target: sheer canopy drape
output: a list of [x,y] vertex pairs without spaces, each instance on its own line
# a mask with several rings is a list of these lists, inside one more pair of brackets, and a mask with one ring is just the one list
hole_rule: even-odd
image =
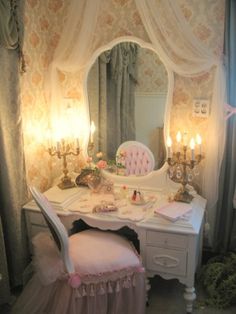
[[202,46],[198,39],[194,36],[179,7],[177,1],[167,0],[135,0],[143,23],[148,34],[153,44],[156,48],[165,65],[178,74],[183,76],[190,77],[197,76],[209,70],[214,66],[215,68],[215,75],[211,105],[211,113],[209,119],[209,126],[207,132],[207,138],[203,137],[207,144],[205,154],[205,165],[202,184],[203,196],[208,200],[208,216],[212,235],[215,222],[215,213],[218,196],[218,185],[220,168],[223,156],[225,139],[225,125],[224,114],[225,92],[225,76],[223,64],[221,58],[217,57],[208,49]]
[[[83,71],[91,58],[92,52],[93,38],[96,30],[95,30],[99,8],[101,0],[92,1],[84,0],[77,1],[75,0],[71,0],[68,10],[67,19],[59,42],[54,54],[52,62],[49,68],[48,75],[46,79],[46,93],[50,103],[51,115],[51,126],[53,130],[58,129],[58,123],[60,120],[63,104],[62,98],[66,96],[62,94],[61,86],[59,80],[59,72],[62,72],[71,74],[78,73],[78,77],[85,73]],[[83,105],[86,101],[86,97],[82,92],[78,103]],[[87,115],[87,125],[88,123],[88,111],[83,107],[84,111],[84,118],[85,120]],[[86,130],[81,130],[83,128],[80,128],[81,132]],[[84,132],[86,138],[87,132]],[[86,127],[86,123],[82,126]]]
[[[200,75],[214,67],[215,69],[215,76],[211,106],[211,113],[209,119],[209,127],[207,131],[207,138],[203,138],[207,144],[205,154],[205,163],[202,186],[203,188],[203,195],[208,199],[208,214],[210,226],[214,226],[215,220],[215,208],[218,197],[218,184],[220,167],[224,150],[225,134],[224,105],[225,99],[225,83],[224,70],[221,58],[217,57],[208,49],[202,46],[202,45],[193,34],[180,9],[177,1],[167,0],[135,0],[140,15],[144,26],[161,59],[167,68],[176,73],[183,76],[191,77]],[[96,30],[95,30],[100,4],[100,0],[95,1],[91,0],[82,1],[72,0],[71,1],[67,22],[63,31],[61,39],[55,53],[54,57],[50,70],[49,91],[51,95],[51,107],[55,115],[60,105],[61,92],[57,71],[74,72],[81,70],[89,61],[93,54],[92,40]],[[168,124],[169,108],[166,114],[165,133],[167,137],[168,129]],[[170,82],[169,95],[173,94],[173,82]],[[86,103],[86,96],[82,91],[81,101]],[[168,101],[171,102],[172,98],[168,96]]]

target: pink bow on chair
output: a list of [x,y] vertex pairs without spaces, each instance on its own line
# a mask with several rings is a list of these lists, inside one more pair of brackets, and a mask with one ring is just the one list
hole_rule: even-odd
[[225,104],[226,113],[227,113],[226,117],[225,118],[226,120],[231,116],[234,114],[236,114],[236,107],[233,107],[228,104]]

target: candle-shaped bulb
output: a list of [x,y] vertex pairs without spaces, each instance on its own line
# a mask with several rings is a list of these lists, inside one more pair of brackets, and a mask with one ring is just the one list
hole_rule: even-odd
[[198,145],[201,145],[202,141],[202,139],[200,135],[198,133],[196,136],[196,141]]
[[196,141],[199,146],[199,153],[201,156],[201,149],[202,139],[200,135],[198,133],[196,136]]
[[90,142],[93,143],[94,139],[95,138],[93,138],[96,127],[95,126],[94,121],[91,122],[90,131]]
[[178,131],[176,137],[178,143],[180,143],[182,138],[180,131]]
[[193,138],[190,140],[191,155],[191,159],[194,160],[194,154],[195,142]]
[[167,147],[171,148],[170,147],[172,146],[172,140],[170,136],[168,136],[167,141]]
[[61,145],[61,141],[62,141],[60,132],[57,130],[55,134],[56,146],[57,151],[60,151]]
[[190,148],[193,149],[195,148],[195,143],[194,138],[191,138],[190,143]]
[[171,151],[172,141],[170,136],[168,136],[167,140],[166,144],[167,142],[167,157],[169,158],[173,157],[171,155]]
[[177,151],[180,152],[181,146],[180,144],[181,142],[182,137],[180,131],[178,131],[176,136],[177,144]]

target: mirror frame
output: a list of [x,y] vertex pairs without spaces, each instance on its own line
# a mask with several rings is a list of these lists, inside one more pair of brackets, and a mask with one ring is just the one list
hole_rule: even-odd
[[[87,83],[89,72],[92,66],[100,54],[105,51],[112,49],[116,45],[122,42],[133,42],[137,44],[142,48],[149,49],[156,53],[165,67],[167,72],[168,82],[167,94],[165,107],[164,122],[164,141],[166,152],[167,153],[166,139],[169,134],[170,114],[171,109],[172,105],[173,94],[174,78],[174,74],[173,72],[160,57],[157,50],[154,45],[139,38],[134,36],[122,36],[116,38],[112,40],[107,44],[101,46],[94,51],[90,60],[86,65],[83,86],[84,93],[85,99],[84,99],[89,123],[90,125],[90,114],[88,96],[88,92]],[[161,168],[154,170],[148,174],[144,176],[137,176],[138,181],[142,180],[147,177],[148,178],[154,174],[166,172],[168,166],[166,161]],[[109,173],[108,171],[104,171],[105,175],[110,178],[119,177],[124,178],[124,176],[119,176],[115,174]],[[87,143],[85,143],[85,157],[88,157],[88,152],[89,136],[87,139]],[[129,176],[133,179],[129,180],[129,177],[125,176],[126,180],[133,181],[134,176]]]

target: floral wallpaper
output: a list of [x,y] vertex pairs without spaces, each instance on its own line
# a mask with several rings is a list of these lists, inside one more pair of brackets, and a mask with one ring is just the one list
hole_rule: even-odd
[[[48,109],[44,89],[45,85],[44,76],[47,70],[57,44],[66,18],[67,8],[69,1],[57,0],[25,0],[25,29],[24,52],[28,71],[21,77],[21,88],[22,114],[24,126],[24,138],[27,174],[29,183],[36,185],[42,190],[49,188],[55,179],[61,172],[61,163],[55,158],[51,158],[46,151],[44,134],[48,126]],[[149,43],[149,38],[144,28],[135,5],[135,0],[102,0],[96,31],[93,42],[94,50],[120,36],[134,36]],[[211,50],[218,55],[222,54],[224,22],[224,9],[225,1],[219,0],[212,1],[208,0],[178,0],[185,17],[196,36]],[[200,97],[206,99],[211,99],[212,85],[214,70],[198,78],[192,79],[176,76],[174,94],[174,102],[171,114],[171,133],[175,133],[179,128],[182,132],[183,124],[187,129],[188,125],[192,131],[197,131],[202,134],[207,130],[207,119],[191,117],[193,98]],[[67,83],[67,94],[78,98],[80,93],[75,79],[68,81],[61,75],[61,80]],[[152,75],[151,70],[144,70],[146,76],[152,85]],[[70,170],[74,167],[75,160],[70,162]],[[156,85],[163,86],[161,81],[157,81]],[[76,160],[78,164],[83,161]],[[145,89],[149,88],[147,83]]]
[[156,53],[149,49],[140,48],[138,51],[137,64],[137,79],[138,83],[135,88],[135,91],[139,93],[167,93],[168,83],[167,73],[164,65]]

